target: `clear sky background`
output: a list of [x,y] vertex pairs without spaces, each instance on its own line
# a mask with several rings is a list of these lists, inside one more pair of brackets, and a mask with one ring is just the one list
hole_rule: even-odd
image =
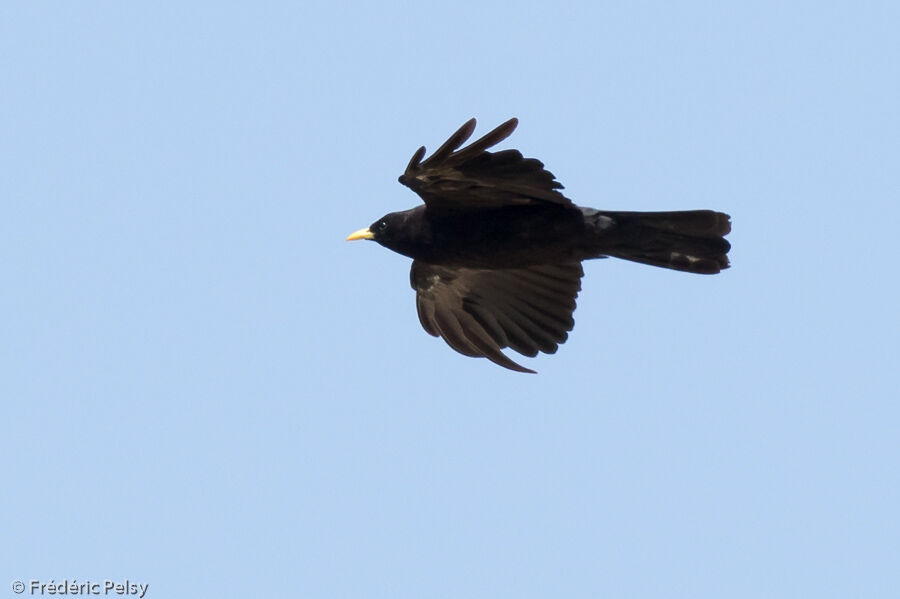
[[[12,580],[128,580],[150,584],[149,597],[518,597],[900,597],[900,288],[898,280],[900,209],[900,9],[897,2],[303,3],[4,2],[0,11],[0,274],[0,394],[5,432],[0,438],[0,576],[8,597]],[[388,212],[415,206],[419,199],[395,180],[419,144],[433,149],[472,115],[483,132],[514,115],[521,126],[504,145],[543,160],[578,204],[623,210],[718,209],[733,215],[732,269],[711,278],[612,260],[588,261],[572,336],[556,355],[522,361],[540,374],[524,376],[456,353],[420,329],[408,280],[409,260],[369,242],[344,243],[345,236]]]

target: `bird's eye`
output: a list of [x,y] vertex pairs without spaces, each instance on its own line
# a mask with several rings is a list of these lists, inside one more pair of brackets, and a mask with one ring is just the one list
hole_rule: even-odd
[[387,223],[383,220],[381,220],[376,223],[372,228],[373,232],[378,233],[382,233],[386,230],[387,226]]

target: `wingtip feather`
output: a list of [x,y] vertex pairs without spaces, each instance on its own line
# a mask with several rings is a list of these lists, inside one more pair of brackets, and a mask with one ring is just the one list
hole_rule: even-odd
[[450,155],[469,139],[474,132],[476,125],[476,119],[473,117],[467,121],[442,144],[425,162],[428,163],[440,162]]
[[407,172],[418,167],[420,163],[426,152],[425,146],[423,145],[414,153],[410,160],[406,169]]

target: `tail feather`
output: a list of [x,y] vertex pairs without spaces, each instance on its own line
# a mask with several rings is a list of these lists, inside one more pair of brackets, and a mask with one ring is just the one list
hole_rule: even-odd
[[632,223],[636,222],[646,227],[687,235],[702,237],[721,237],[731,232],[730,215],[710,210],[691,210],[690,211],[646,212],[600,211],[602,215],[613,218],[616,222],[627,223]]
[[730,217],[726,214],[707,210],[668,212],[620,212],[600,211],[599,215],[612,219],[613,225],[605,237],[603,254],[628,260],[676,270],[702,274],[714,274],[729,267],[728,252],[731,244],[722,237],[731,231]]

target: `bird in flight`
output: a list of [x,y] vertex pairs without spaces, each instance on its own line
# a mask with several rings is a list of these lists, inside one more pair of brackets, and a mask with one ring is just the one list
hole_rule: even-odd
[[729,215],[709,210],[658,212],[606,211],[577,206],[560,192],[563,187],[537,158],[525,158],[518,150],[487,151],[514,132],[518,119],[510,119],[468,146],[462,147],[475,130],[475,118],[467,122],[427,159],[425,146],[416,151],[399,181],[417,193],[425,203],[409,210],[391,213],[347,237],[347,241],[366,239],[413,259],[410,276],[420,323],[429,334],[442,337],[453,349],[467,356],[484,357],[503,367],[520,372],[535,372],[514,362],[500,350],[509,348],[525,356],[556,352],[574,326],[573,314],[583,274],[582,260],[611,257],[697,274],[715,274],[728,267],[729,242],[723,238],[731,229]]

